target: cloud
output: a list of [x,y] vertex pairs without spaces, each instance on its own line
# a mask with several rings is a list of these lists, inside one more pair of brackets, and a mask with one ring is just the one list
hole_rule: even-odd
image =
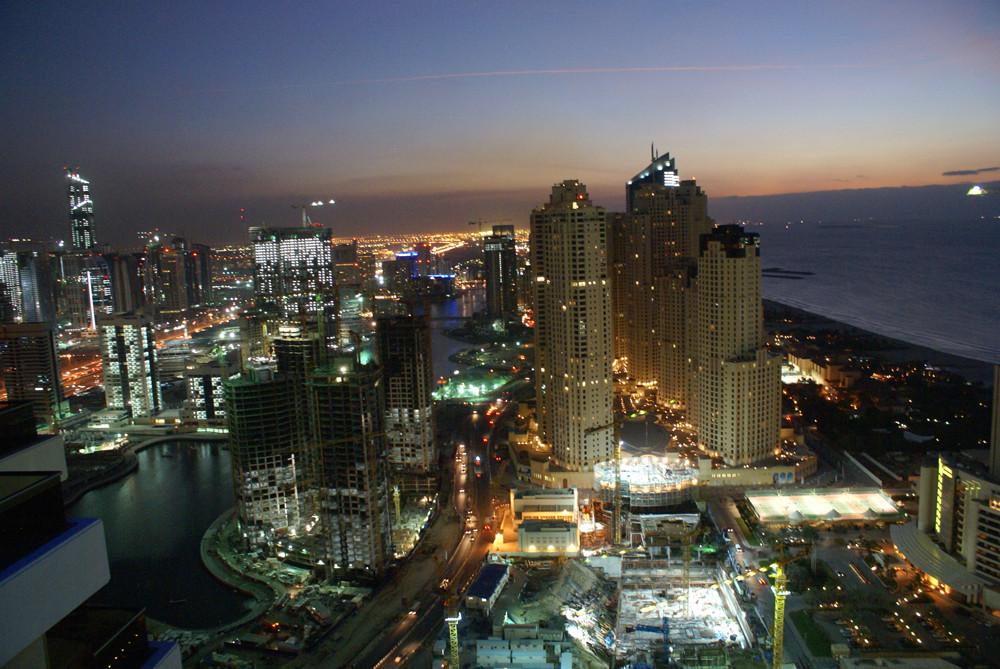
[[941,174],[943,176],[971,176],[988,172],[1000,171],[1000,166],[994,167],[961,170],[947,171]]

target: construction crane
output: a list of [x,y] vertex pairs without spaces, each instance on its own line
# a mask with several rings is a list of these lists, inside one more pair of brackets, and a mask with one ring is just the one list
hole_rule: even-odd
[[787,577],[784,569],[786,565],[809,554],[812,547],[811,545],[800,551],[794,556],[786,560],[784,556],[784,544],[781,544],[779,551],[779,560],[770,565],[774,572],[774,594],[775,600],[773,630],[773,654],[772,669],[781,669],[783,661],[784,606],[786,596],[790,594],[787,588]]
[[471,221],[467,224],[478,226],[478,230],[481,236],[482,234],[482,225],[487,224],[500,223],[512,220],[508,218],[504,218],[500,219],[494,219],[488,220],[480,219],[473,221]]
[[335,200],[331,199],[327,202],[320,200],[299,205],[291,205],[291,209],[301,210],[302,218],[302,227],[310,227],[312,223],[308,216],[307,212],[308,208],[335,204]]
[[457,609],[458,598],[454,590],[455,584],[448,579],[436,553],[432,557],[439,577],[442,579],[441,586],[445,596],[444,602],[445,618],[449,630],[450,660],[449,666],[457,668],[461,666],[460,662],[458,632],[458,625],[462,618],[461,614]]

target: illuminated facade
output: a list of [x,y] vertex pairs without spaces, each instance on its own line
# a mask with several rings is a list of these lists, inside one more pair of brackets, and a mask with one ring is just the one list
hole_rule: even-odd
[[100,338],[100,347],[107,409],[128,410],[132,418],[151,417],[160,412],[163,406],[160,386],[158,378],[155,333],[151,316],[140,312],[107,315],[99,317],[97,322]]
[[651,164],[630,180],[626,187],[627,213],[614,215],[611,221],[612,270],[615,343],[615,355],[628,377],[643,385],[657,387],[657,401],[663,405],[685,407],[689,404],[691,358],[694,341],[695,303],[693,283],[696,274],[699,237],[711,231],[714,222],[707,216],[707,197],[693,180],[680,181],[674,159],[667,155],[653,157]]
[[533,210],[531,217],[531,262],[534,290],[536,397],[540,440],[551,447],[553,462],[569,470],[592,471],[594,464],[612,457],[612,334],[605,212],[592,204],[582,183],[568,179],[553,186],[549,202]]
[[317,295],[332,290],[335,284],[336,270],[333,260],[330,229],[313,226],[292,228],[250,228],[250,240],[254,257],[254,290],[258,306],[272,305],[283,318],[290,318],[305,312],[314,312],[318,310]]
[[93,203],[90,196],[89,182],[83,179],[78,174],[67,171],[66,177],[72,247],[75,251],[95,251],[97,247],[96,238],[94,234],[94,222]]
[[742,226],[725,225],[702,237],[698,267],[697,300],[697,357],[694,368],[695,401],[691,412],[700,448],[732,465],[752,464],[771,456],[779,443],[780,411],[780,357],[771,354],[763,347],[763,314],[760,289],[761,281],[758,235],[744,232]]

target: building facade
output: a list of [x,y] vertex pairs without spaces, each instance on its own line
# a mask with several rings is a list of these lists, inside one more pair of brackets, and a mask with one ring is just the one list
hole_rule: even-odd
[[292,228],[250,228],[250,240],[254,257],[254,291],[258,306],[269,305],[284,318],[292,318],[301,313],[312,313],[319,309],[316,296],[332,290],[335,284],[336,269],[333,261],[330,230],[322,227],[311,226]]
[[763,345],[763,314],[760,289],[761,279],[758,235],[746,232],[738,225],[725,225],[702,237],[698,267],[697,300],[697,323],[698,345],[693,384],[697,398],[692,410],[692,422],[696,427],[699,448],[721,458],[729,465],[743,465],[758,462],[772,455],[779,444],[780,428],[780,357],[772,355]]
[[518,292],[517,257],[514,233],[514,226],[502,225],[495,225],[491,236],[484,237],[484,277],[486,290],[487,314],[491,320],[501,319],[508,320],[515,318],[517,314]]
[[90,195],[90,184],[76,173],[67,170],[66,177],[72,247],[75,251],[96,251],[97,243],[94,231],[94,219],[93,202]]
[[65,408],[60,365],[56,344],[55,323],[47,322],[0,324],[0,367],[9,402],[31,402],[35,416],[42,424],[53,425],[62,417]]
[[107,409],[128,410],[132,418],[151,417],[160,412],[163,405],[157,365],[155,334],[152,317],[144,312],[110,314],[98,318],[98,325],[106,402]]
[[417,473],[431,473],[437,470],[438,458],[435,440],[435,426],[432,394],[434,382],[432,363],[430,331],[426,317],[409,316],[381,317],[377,323],[379,359],[382,363],[385,388],[385,416],[389,465],[393,470]]
[[608,274],[607,233],[604,209],[592,205],[583,183],[569,179],[553,186],[549,201],[531,213],[531,261],[534,290],[536,397],[540,440],[551,447],[553,462],[569,470],[591,471],[595,463],[612,458],[612,347],[610,285]]
[[381,579],[392,556],[389,482],[387,471],[384,387],[381,368],[373,362],[364,363],[356,356],[334,357],[311,375],[307,382],[309,404],[310,448],[315,455],[315,479],[317,511],[322,525],[324,558],[333,579],[350,574],[371,579]]
[[303,452],[303,437],[297,415],[297,405],[290,380],[266,367],[250,367],[245,372],[222,381],[231,456],[237,515],[248,546],[269,545],[280,537],[294,535],[304,529],[308,497],[309,465]]

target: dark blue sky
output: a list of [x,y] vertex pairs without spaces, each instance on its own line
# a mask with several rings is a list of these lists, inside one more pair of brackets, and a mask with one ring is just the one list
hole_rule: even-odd
[[249,223],[295,224],[292,204],[333,197],[338,205],[315,218],[345,235],[376,231],[458,230],[475,218],[509,218],[522,227],[556,180],[580,177],[600,205],[620,210],[624,181],[647,161],[650,141],[676,156],[683,177],[696,177],[711,197],[964,182],[977,177],[942,174],[1000,165],[1000,7],[996,2],[752,3],[473,3],[3,3],[0,7],[0,145],[5,166],[0,177],[0,236],[67,237],[61,166],[75,166],[91,181],[99,239],[116,244],[130,244],[134,230],[156,226],[211,243],[243,240],[238,209],[246,208]]

